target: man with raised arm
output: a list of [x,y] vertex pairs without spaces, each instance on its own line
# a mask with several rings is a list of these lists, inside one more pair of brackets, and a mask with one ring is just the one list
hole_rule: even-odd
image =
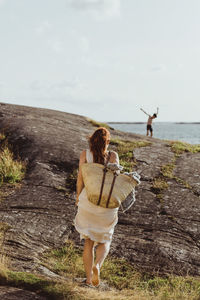
[[148,136],[149,134],[149,130],[151,134],[151,138],[153,136],[153,132],[152,123],[153,119],[157,118],[158,113],[159,109],[157,106],[157,112],[152,115],[152,116],[147,113],[141,108],[139,109],[142,111],[149,117],[147,121],[147,131],[146,135]]

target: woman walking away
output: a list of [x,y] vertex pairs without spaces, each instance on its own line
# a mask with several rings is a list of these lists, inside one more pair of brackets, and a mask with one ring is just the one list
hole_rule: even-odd
[[[118,154],[113,151],[108,151],[108,147],[110,140],[110,132],[105,128],[100,126],[92,135],[89,139],[89,149],[85,150],[80,154],[79,169],[77,181],[77,194],[76,205],[79,207],[75,219],[75,228],[80,234],[80,238],[85,240],[84,241],[83,262],[86,275],[86,280],[85,284],[91,287],[100,285],[100,270],[105,259],[108,254],[114,231],[114,228],[118,221],[118,208],[106,208],[95,205],[88,200],[82,176],[81,165],[86,162],[91,163],[93,162],[103,164],[107,161],[119,164]],[[94,249],[96,253],[95,261],[94,258]]]

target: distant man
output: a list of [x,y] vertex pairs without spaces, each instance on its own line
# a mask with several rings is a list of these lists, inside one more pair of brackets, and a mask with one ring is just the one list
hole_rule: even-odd
[[147,113],[141,108],[139,109],[142,111],[149,117],[147,121],[147,131],[146,135],[148,136],[149,134],[149,130],[151,134],[151,138],[153,136],[153,132],[152,123],[153,119],[157,118],[158,113],[159,109],[157,106],[157,112],[152,115],[152,116]]

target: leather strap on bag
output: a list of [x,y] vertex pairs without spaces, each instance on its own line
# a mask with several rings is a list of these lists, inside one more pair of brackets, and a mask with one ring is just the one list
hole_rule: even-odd
[[107,169],[107,165],[109,161],[111,154],[111,152],[109,151],[107,159],[105,165],[104,163],[103,175],[101,187],[100,192],[99,198],[97,204],[98,205],[100,205],[102,195],[103,191],[104,184],[107,171],[108,171]]
[[113,180],[111,186],[111,187],[108,198],[106,204],[106,208],[108,208],[110,199],[111,197],[114,186],[114,185],[116,178],[118,175],[115,171],[114,173]]

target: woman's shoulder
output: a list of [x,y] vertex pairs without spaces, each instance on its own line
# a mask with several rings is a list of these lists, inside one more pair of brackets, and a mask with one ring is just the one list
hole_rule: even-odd
[[80,155],[80,160],[83,162],[93,162],[93,155],[91,151],[89,150],[91,149],[86,149],[82,151]]
[[110,152],[110,162],[119,162],[119,157],[117,152],[112,150],[108,151]]
[[118,153],[117,152],[113,150],[109,150],[110,154],[110,155],[117,156],[118,156]]

